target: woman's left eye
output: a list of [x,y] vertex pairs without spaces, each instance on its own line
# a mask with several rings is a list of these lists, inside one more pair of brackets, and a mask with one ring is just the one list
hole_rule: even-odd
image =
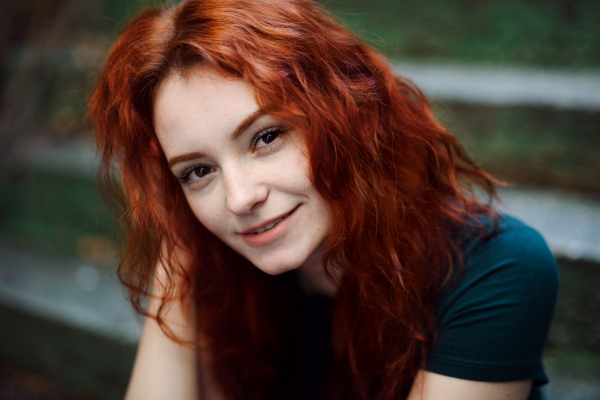
[[280,125],[276,127],[273,127],[263,130],[256,135],[253,139],[252,144],[254,149],[259,149],[267,146],[276,141],[278,137],[284,133],[283,129]]

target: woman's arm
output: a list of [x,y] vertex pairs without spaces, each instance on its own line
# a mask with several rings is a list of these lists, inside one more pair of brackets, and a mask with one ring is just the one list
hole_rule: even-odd
[[[146,400],[171,398],[185,400],[198,400],[200,390],[197,367],[197,353],[196,346],[190,345],[181,345],[168,338],[162,331],[155,320],[147,317],[144,327],[144,331],[139,346],[134,366],[125,400]],[[185,340],[195,340],[195,329],[184,314],[182,305],[177,301],[171,307],[165,315],[165,321],[177,336]],[[151,313],[156,310],[157,302],[151,299]]]
[[[167,337],[153,318],[147,318],[144,325],[144,331],[138,349],[125,400],[147,400],[171,398],[181,400],[219,400],[223,398],[210,374],[209,352],[203,348],[201,356],[199,346],[178,344]],[[180,301],[174,301],[164,316],[164,321],[177,337],[185,341],[194,341],[196,337],[196,322],[194,310],[190,307],[183,307]],[[150,299],[149,310],[151,314],[155,313],[159,304],[158,300]],[[160,296],[157,289],[161,285],[155,285],[155,295]],[[163,266],[159,266],[159,276]],[[193,315],[187,315],[188,310]]]
[[527,400],[532,386],[532,380],[523,380],[507,382],[484,382],[467,380],[446,376],[423,370],[420,370],[416,377],[407,400],[435,400],[439,399],[450,400],[478,399],[493,400]]

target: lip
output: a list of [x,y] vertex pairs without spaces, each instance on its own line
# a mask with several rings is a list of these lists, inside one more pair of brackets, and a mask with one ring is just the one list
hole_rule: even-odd
[[[270,243],[276,240],[283,235],[291,224],[291,220],[300,206],[300,204],[291,211],[266,221],[256,226],[250,228],[240,233],[243,239],[248,245],[255,246],[262,246]],[[253,232],[266,226],[283,217],[285,218],[273,228],[264,232],[255,234]]]

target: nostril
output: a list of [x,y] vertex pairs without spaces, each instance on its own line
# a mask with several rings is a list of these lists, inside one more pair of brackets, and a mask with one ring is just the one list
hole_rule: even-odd
[[238,181],[238,183],[230,187],[229,187],[227,195],[227,207],[229,211],[237,215],[243,215],[251,213],[267,199],[268,195],[268,190],[266,186],[254,184],[245,178]]

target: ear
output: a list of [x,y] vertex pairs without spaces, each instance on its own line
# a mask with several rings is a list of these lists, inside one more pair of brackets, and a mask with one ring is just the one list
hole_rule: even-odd
[[160,158],[164,157],[161,146],[160,145],[157,138],[156,137],[152,137],[149,142],[149,148],[151,156],[158,158]]

